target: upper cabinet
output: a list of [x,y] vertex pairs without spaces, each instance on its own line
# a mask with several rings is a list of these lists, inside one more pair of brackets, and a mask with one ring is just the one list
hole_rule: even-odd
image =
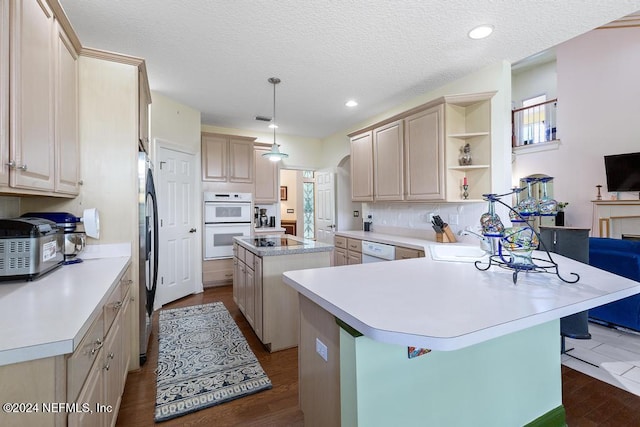
[[[491,99],[496,92],[446,96],[417,107],[349,135],[351,139],[352,200],[356,202],[373,201],[444,201],[451,202],[478,201],[482,199],[482,194],[491,193]],[[463,185],[466,177],[469,193],[465,199]],[[470,153],[470,158],[460,159],[461,152]]]
[[361,202],[368,201],[373,201],[373,142],[372,131],[368,131],[351,137],[351,174],[352,200]]
[[414,114],[404,119],[405,136],[404,141],[406,164],[405,174],[406,200],[420,201],[441,200],[445,199],[444,154],[444,106],[440,104]]
[[269,147],[255,147],[254,153],[255,157],[255,176],[254,199],[254,204],[273,204],[279,201],[278,181],[279,163],[270,160],[261,155],[271,150]]
[[374,172],[373,176],[374,188],[374,199],[381,201],[396,201],[403,200],[404,189],[403,178],[403,120],[398,120],[373,130],[373,146]]
[[55,94],[56,105],[55,114],[55,191],[71,194],[78,194],[79,190],[80,172],[79,167],[80,161],[78,119],[78,57],[70,41],[60,25],[56,23],[55,52],[56,69]]
[[0,106],[2,127],[0,143],[1,172],[0,177],[0,191],[17,194],[39,194],[73,196],[78,194],[79,172],[78,129],[78,75],[77,52],[60,26],[47,2],[43,0],[37,1],[18,0],[14,1],[2,0],[0,7],[2,25],[0,31],[0,46],[2,58],[0,69],[0,82],[2,86]]
[[253,183],[254,177],[254,151],[253,146],[255,138],[244,137],[207,133],[202,133],[202,181],[245,183]]
[[[446,138],[446,163],[447,201],[481,201],[483,194],[491,193],[491,100],[496,92],[487,92],[474,94],[445,96]],[[462,186],[466,176],[468,187],[468,198],[464,199]],[[467,149],[469,156],[465,161],[461,161],[460,156],[468,143]]]

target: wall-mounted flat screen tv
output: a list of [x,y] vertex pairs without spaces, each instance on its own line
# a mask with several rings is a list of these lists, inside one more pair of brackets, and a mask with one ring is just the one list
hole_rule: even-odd
[[609,192],[640,191],[640,152],[636,153],[632,153],[612,155],[608,155],[604,156],[605,168],[607,183],[607,188]]

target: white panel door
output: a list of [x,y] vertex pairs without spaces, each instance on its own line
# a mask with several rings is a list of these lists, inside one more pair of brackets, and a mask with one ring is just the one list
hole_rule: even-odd
[[315,172],[316,184],[316,233],[317,241],[326,243],[333,244],[335,229],[335,173],[331,172],[323,172],[319,171]]
[[197,228],[195,210],[201,206],[200,200],[196,200],[194,188],[195,182],[195,155],[160,147],[158,151],[159,176],[158,203],[158,210],[160,219],[159,240],[159,272],[156,299],[156,308],[190,294],[196,292],[195,264],[196,260],[196,253],[195,249]]

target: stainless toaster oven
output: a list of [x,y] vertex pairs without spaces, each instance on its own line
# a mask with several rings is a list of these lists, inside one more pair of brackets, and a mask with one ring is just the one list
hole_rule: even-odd
[[63,251],[64,239],[64,232],[54,221],[38,218],[17,218],[13,219],[0,219],[0,280],[31,280],[52,270],[61,265],[64,259]]

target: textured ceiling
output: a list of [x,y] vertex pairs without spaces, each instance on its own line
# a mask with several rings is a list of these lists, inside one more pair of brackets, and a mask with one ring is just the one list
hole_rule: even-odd
[[[283,81],[277,88],[278,133],[321,138],[345,129],[394,107],[405,101],[500,60],[515,62],[640,9],[640,0],[535,0],[527,1],[501,0],[324,0],[224,0],[59,0],[84,46],[136,56],[146,60],[151,89],[202,112],[202,124],[267,132],[266,123],[254,120],[255,115],[272,116],[273,88],[266,80],[274,75]],[[474,41],[466,36],[471,27],[485,23],[493,24],[496,31],[486,40]],[[343,104],[350,98],[358,99],[359,106],[350,110]]]

